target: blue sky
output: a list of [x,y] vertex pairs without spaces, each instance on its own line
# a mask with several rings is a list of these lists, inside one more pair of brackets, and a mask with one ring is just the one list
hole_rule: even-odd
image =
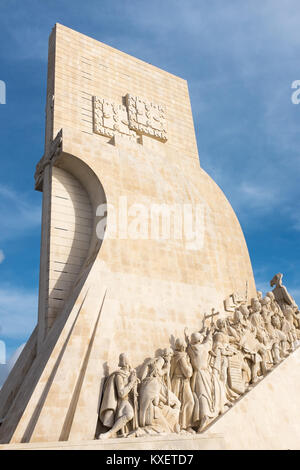
[[0,77],[7,85],[7,104],[0,106],[1,166],[0,177],[0,313],[1,337],[7,344],[8,356],[27,339],[36,322],[39,263],[41,194],[33,190],[33,176],[37,162],[43,154],[44,124],[48,37],[54,24],[59,22],[188,80],[201,164],[222,188],[239,217],[249,249],[258,288],[268,291],[268,282],[277,271],[285,273],[284,282],[300,304],[300,245],[299,177],[300,173],[300,105],[291,104],[292,82],[300,79],[300,4],[298,0],[187,0],[183,1],[171,0],[84,0],[0,0]]

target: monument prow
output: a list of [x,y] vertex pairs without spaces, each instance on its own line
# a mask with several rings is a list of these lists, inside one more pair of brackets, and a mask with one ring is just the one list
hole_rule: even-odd
[[[296,304],[283,327],[281,338],[262,347],[264,330],[271,336],[271,326],[259,326],[260,312],[251,264],[245,240],[235,213],[221,190],[200,166],[187,84],[185,80],[56,23],[49,40],[45,149],[35,173],[35,189],[43,193],[39,302],[37,327],[0,393],[0,441],[4,443],[87,442],[98,438],[106,442],[119,435],[142,436],[164,432],[178,434],[201,432],[239,396],[240,391],[261,378],[297,342],[298,312]],[[266,317],[276,315],[271,307],[277,300],[270,297]],[[203,400],[200,389],[204,384],[212,393]],[[194,332],[182,340],[186,325]],[[209,321],[203,320],[204,311],[212,311]],[[143,378],[138,375],[142,369],[147,371]]]

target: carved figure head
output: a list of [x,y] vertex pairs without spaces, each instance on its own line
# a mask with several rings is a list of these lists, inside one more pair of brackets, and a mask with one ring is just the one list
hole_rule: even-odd
[[234,324],[238,324],[241,323],[242,325],[243,321],[243,315],[239,308],[236,308],[234,313],[233,320]]
[[171,348],[165,348],[163,351],[162,356],[165,358],[170,358],[172,356],[173,352]]
[[226,325],[225,322],[226,321],[222,318],[219,318],[216,323],[217,328],[220,330],[224,329]]
[[249,316],[249,312],[248,308],[246,304],[242,304],[239,306],[239,310],[245,319],[247,319]]
[[270,286],[272,287],[274,286],[278,287],[276,286],[281,286],[282,284],[282,280],[283,274],[279,273],[277,273],[272,279],[270,282]]
[[270,291],[266,293],[266,297],[270,298],[271,301],[274,301],[275,299],[274,293],[271,291]]
[[261,291],[256,291],[258,300],[262,300],[262,298],[263,296]]
[[175,350],[178,351],[184,351],[185,349],[185,344],[183,340],[179,338],[177,338],[175,342]]
[[164,364],[164,360],[160,355],[157,359],[156,357],[155,360],[150,364],[149,371],[149,376],[155,377],[161,374],[160,373],[160,372]]
[[191,343],[194,344],[201,342],[202,342],[203,337],[199,332],[195,332],[191,334]]
[[255,313],[260,313],[261,311],[261,304],[257,298],[252,298],[251,301],[252,312]]
[[121,353],[119,357],[119,367],[124,368],[129,368],[130,366],[128,358],[126,354],[125,353]]
[[270,307],[271,301],[270,297],[267,296],[263,298],[261,302],[262,305],[266,307]]

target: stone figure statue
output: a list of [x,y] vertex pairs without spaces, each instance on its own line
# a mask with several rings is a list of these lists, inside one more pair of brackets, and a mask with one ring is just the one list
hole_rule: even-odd
[[154,415],[154,407],[159,405],[160,394],[162,383],[161,379],[163,363],[163,359],[161,357],[157,358],[154,358],[148,361],[144,370],[141,378],[139,402],[139,423],[141,427],[144,427],[152,424]]
[[271,322],[277,333],[277,334],[281,341],[280,342],[280,354],[282,359],[283,359],[289,355],[288,348],[289,346],[286,335],[282,329],[283,321],[282,323],[282,318],[276,313],[274,313],[271,318]]
[[[275,286],[272,292],[276,301],[284,315],[290,324],[292,319],[295,327],[295,329],[291,328],[291,335],[296,337],[296,342],[300,337],[300,314],[299,309],[294,299],[289,293],[286,288],[282,283],[282,279],[283,275],[279,273],[274,276],[270,282],[271,287]],[[287,325],[285,323],[285,329],[287,329]],[[292,339],[290,342],[293,343]]]
[[[253,383],[257,382],[259,371],[263,375],[267,374],[266,357],[266,348],[257,338],[257,333],[256,322],[250,319],[251,316],[248,307],[245,305],[241,305],[239,308],[239,312],[243,315],[243,325],[240,332],[240,336],[239,347],[242,352],[244,358],[247,362],[251,371],[251,378],[250,382]],[[257,320],[260,327],[260,332],[262,332],[263,325],[260,321],[260,317]],[[258,302],[259,306],[261,304]]]
[[287,306],[284,309],[284,315],[282,319],[282,330],[285,334],[287,338],[288,347],[289,351],[290,352],[294,351],[297,345],[297,331],[294,324],[294,312],[291,307]]
[[120,354],[119,359],[119,369],[109,376],[105,385],[100,411],[100,420],[104,426],[110,428],[107,432],[100,434],[99,439],[107,439],[114,436],[118,431],[122,430],[123,436],[126,432],[125,429],[128,423],[132,421],[135,416],[134,404],[131,403],[135,400],[130,400],[129,396],[136,386],[138,382],[135,369],[132,369],[125,354]]
[[181,404],[173,392],[169,389],[169,380],[164,378],[169,374],[170,368],[170,351],[165,349],[163,355],[149,360],[146,364],[141,378],[141,382],[139,390],[139,424],[148,434],[168,432],[179,432],[179,416]]
[[286,288],[282,283],[282,279],[283,275],[279,273],[274,276],[270,282],[271,287],[275,286],[272,292],[273,292],[275,299],[279,305],[283,313],[285,312],[286,307],[291,307],[294,311],[298,311],[298,307],[295,302],[293,298],[288,292]]
[[257,298],[259,302],[261,302],[263,298],[263,296],[262,292],[257,290],[256,293]]
[[239,393],[243,393],[244,387],[242,373],[242,366],[239,355],[233,346],[233,340],[231,345],[230,342],[230,337],[227,330],[227,325],[225,319],[217,319],[216,330],[213,336],[213,345],[211,353],[211,365],[213,374],[215,410],[217,414],[223,413],[226,410],[225,405],[231,406],[231,401],[236,399]]
[[269,337],[272,344],[272,348],[271,349],[272,355],[271,359],[274,364],[278,364],[282,359],[284,357],[282,343],[286,340],[286,336],[281,330],[274,327],[274,322],[272,323],[273,312],[271,308],[271,298],[266,296],[262,301],[262,316],[264,323],[265,329]]
[[282,318],[283,317],[283,313],[278,303],[275,298],[274,293],[271,291],[270,291],[266,293],[266,297],[270,298],[271,301],[270,306],[274,316],[274,314],[275,314]]
[[[243,304],[236,308],[234,314],[232,321],[227,318],[227,330],[230,342],[232,343],[235,348],[235,356],[230,359],[231,366],[235,363],[234,369],[242,371],[237,373],[231,373],[231,368],[229,370],[230,373],[228,378],[230,387],[235,392],[240,394],[244,393],[251,380],[251,372],[242,343],[242,339],[248,330],[257,331],[247,319],[249,316],[249,312],[246,305]],[[241,372],[242,377],[240,376]]]
[[258,340],[266,346],[268,345],[269,341],[269,339],[264,326],[264,320],[262,316],[262,303],[257,298],[253,298],[251,301],[251,312],[250,317],[249,317],[251,322],[256,329],[256,336]]
[[172,390],[181,403],[179,422],[181,429],[189,432],[193,432],[192,427],[191,428],[194,406],[194,399],[191,387],[190,380],[193,374],[193,370],[190,361],[189,357],[185,350],[185,345],[184,341],[178,338],[175,343],[175,348],[171,363],[170,375]]
[[216,415],[214,404],[212,376],[211,370],[209,366],[209,362],[210,358],[209,353],[211,351],[213,342],[211,329],[206,329],[206,335],[196,332],[192,333],[190,340],[186,333],[186,339],[188,344],[187,351],[192,365],[193,371],[191,382],[191,388],[193,393],[195,405],[192,420],[193,426],[197,427],[197,432],[201,432]]

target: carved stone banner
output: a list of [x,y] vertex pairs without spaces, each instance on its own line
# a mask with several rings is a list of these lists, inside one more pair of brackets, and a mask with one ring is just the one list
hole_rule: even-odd
[[238,356],[236,355],[233,356],[229,358],[228,377],[229,387],[235,392],[239,394],[243,394],[245,391],[245,385],[243,379],[240,360]]

